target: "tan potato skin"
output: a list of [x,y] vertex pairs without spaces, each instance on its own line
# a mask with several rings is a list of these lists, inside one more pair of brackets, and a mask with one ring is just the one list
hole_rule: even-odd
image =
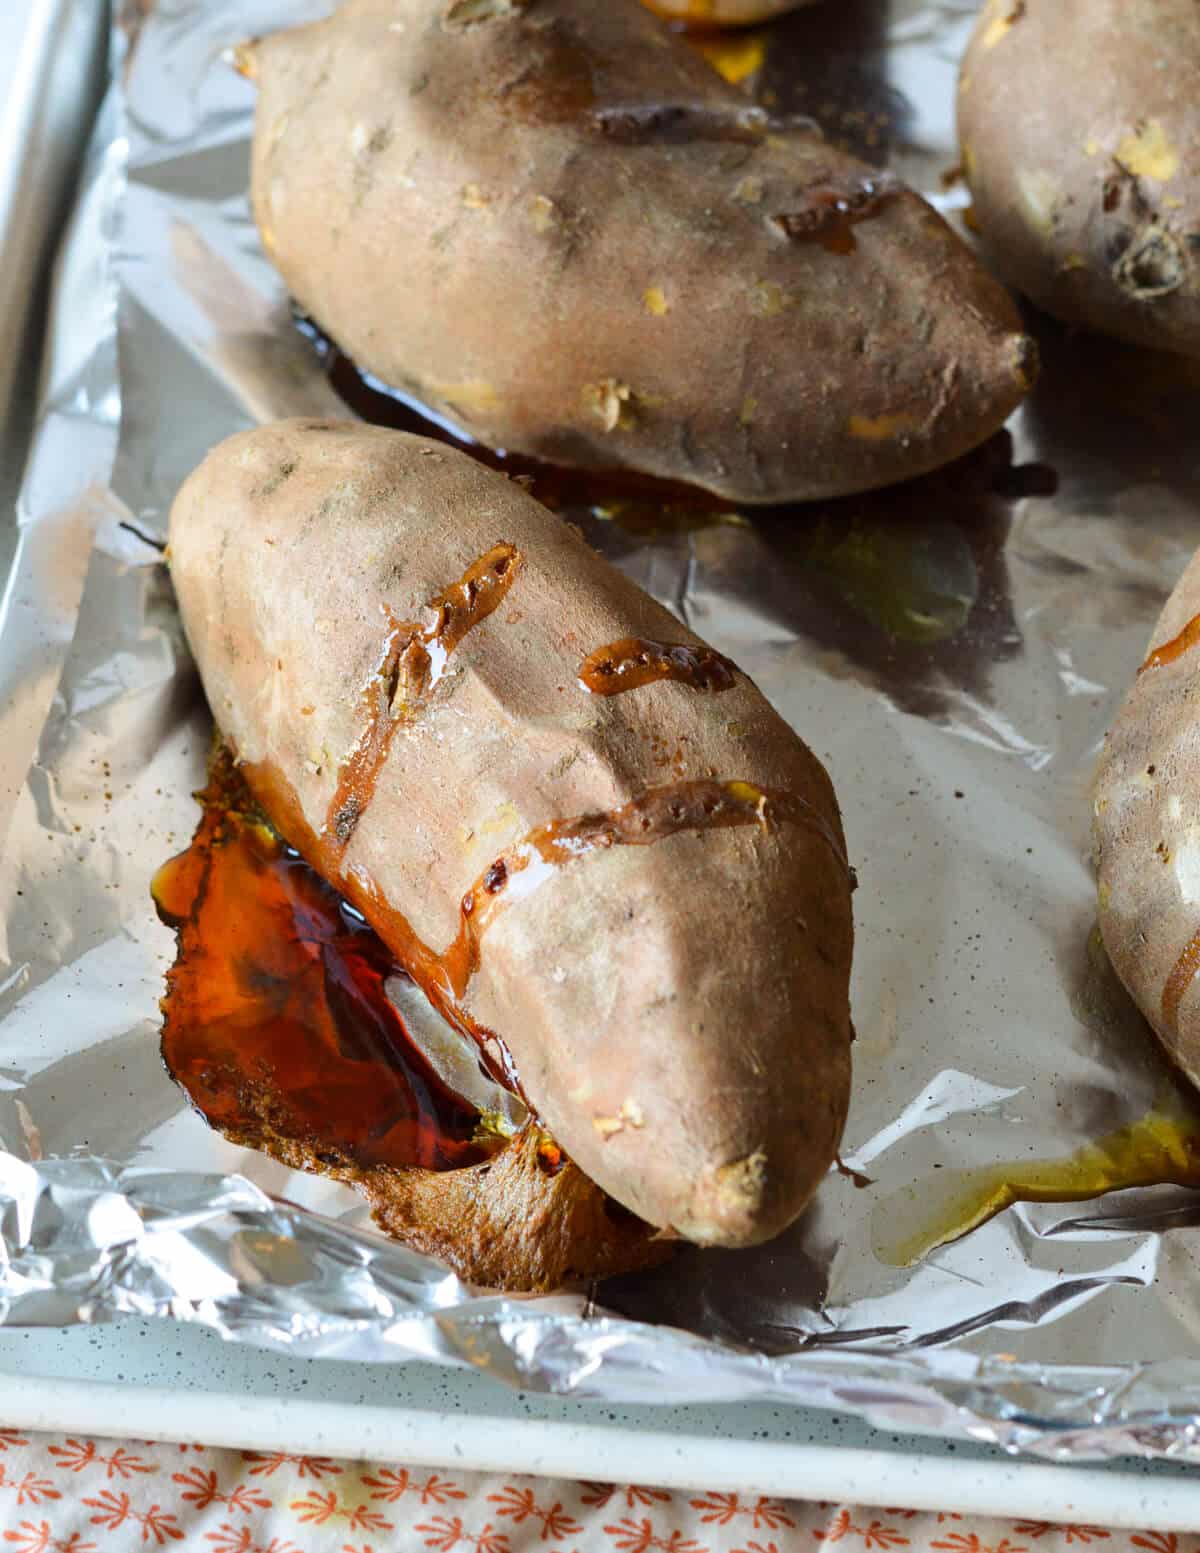
[[[292,293],[359,365],[416,396],[483,443],[581,467],[623,468],[703,486],[735,502],[758,503],[829,496],[911,477],[960,455],[995,430],[1031,385],[1036,356],[1009,298],[927,203],[902,188],[851,230],[854,252],[833,252],[820,240],[787,236],[775,217],[811,217],[824,189],[859,197],[878,173],[800,129],[768,133],[745,98],[634,0],[348,0],[330,21],[265,38],[243,56],[259,87],[251,189],[262,241]],[[493,20],[462,24],[481,7],[501,13]],[[637,127],[638,116],[661,111],[658,127]]]
[[[1197,698],[1200,645],[1194,645],[1166,662],[1149,665],[1137,677],[1105,743],[1094,788],[1094,840],[1098,875],[1101,931],[1113,966],[1171,1055],[1194,1083],[1200,1084],[1200,979],[1184,971],[1185,955],[1200,931],[1200,822],[1196,775],[1200,733]],[[1151,645],[1154,650],[1174,641],[1200,613],[1200,551],[1187,568],[1156,625]],[[1167,988],[1174,975],[1179,998],[1174,1017]]]
[[1062,319],[1142,344],[1200,356],[1200,7],[1190,0],[990,0],[982,10],[962,67],[957,105],[962,156],[985,253],[1004,280]]
[[[309,831],[321,833],[342,767],[363,737],[363,695],[381,665],[388,618],[429,619],[428,603],[498,542],[516,547],[521,563],[502,605],[467,634],[430,701],[399,730],[333,881],[380,923],[374,900],[403,913],[423,942],[440,950],[456,936],[463,892],[538,825],[617,809],[654,787],[705,778],[742,781],[802,800],[810,821],[788,821],[767,801],[758,823],[680,831],[646,845],[612,845],[550,870],[537,889],[501,896],[463,1005],[470,1016],[505,1039],[537,1111],[583,1172],[644,1220],[705,1244],[740,1245],[771,1237],[798,1215],[831,1163],[844,1124],[850,1081],[851,888],[835,795],[823,767],[744,676],[720,695],[664,680],[615,696],[591,695],[577,682],[581,661],[598,647],[632,635],[681,644],[699,640],[518,487],[455,451],[409,436],[345,423],[288,421],[239,435],[219,446],[182,488],[171,517],[170,564],[185,624],[216,719],[249,773],[264,761],[291,785]],[[298,828],[259,794],[284,836]]]

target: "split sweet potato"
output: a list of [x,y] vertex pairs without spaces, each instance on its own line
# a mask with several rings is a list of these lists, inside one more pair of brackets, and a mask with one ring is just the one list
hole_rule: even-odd
[[1037,356],[1009,298],[928,204],[894,178],[829,146],[810,126],[774,122],[634,0],[349,0],[327,21],[267,37],[242,50],[242,66],[259,87],[252,173],[253,207],[264,246],[297,301],[355,362],[484,443],[579,467],[620,468],[703,486],[735,502],[758,503],[821,497],[888,484],[945,463],[991,435],[1031,386]]
[[958,104],[962,157],[984,250],[1001,276],[1055,316],[1143,344],[1200,356],[1200,114],[1196,105],[1200,72],[1200,9],[1193,0],[987,0],[962,66]]
[[454,450],[404,434],[327,421],[291,421],[236,436],[219,447],[181,489],[170,521],[171,576],[212,709],[250,789],[278,830],[363,913],[443,1015],[516,1075],[533,1110],[585,1175],[644,1222],[703,1244],[742,1245],[771,1237],[799,1214],[833,1159],[846,1112],[850,1077],[851,884],[836,799],[825,769],[752,684],[516,485]]

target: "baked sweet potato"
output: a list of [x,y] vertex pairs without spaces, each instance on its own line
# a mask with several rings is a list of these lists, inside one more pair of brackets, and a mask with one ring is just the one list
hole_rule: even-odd
[[1154,631],[1151,647],[1104,746],[1094,790],[1094,837],[1099,884],[1099,918],[1105,946],[1117,972],[1172,1057],[1194,1083],[1200,1085],[1200,901],[1196,883],[1200,844],[1196,824],[1197,670],[1200,665],[1200,551],[1178,583]]
[[698,485],[745,504],[820,497],[886,484],[947,462],[991,434],[1030,387],[1036,356],[1007,295],[927,204],[892,178],[829,146],[809,128],[775,124],[634,0],[349,0],[330,20],[268,37],[242,51],[243,68],[260,86],[252,172],[253,206],[264,246],[296,299],[357,364],[422,401],[481,442],[573,466],[628,469]]
[[1051,313],[1066,320],[1143,344],[1200,356],[1200,9],[1193,0],[987,0],[963,63],[957,100],[962,159],[985,252],[1001,276]]
[[444,1016],[514,1067],[529,1103],[582,1172],[643,1221],[703,1244],[742,1245],[771,1237],[799,1214],[833,1159],[846,1113],[850,1076],[851,886],[837,804],[825,769],[746,678],[604,561],[520,487],[459,452],[403,434],[332,421],[290,421],[239,435],[219,446],[182,488],[171,517],[170,564],[183,618],[215,717],[250,789],[278,830],[363,913]]

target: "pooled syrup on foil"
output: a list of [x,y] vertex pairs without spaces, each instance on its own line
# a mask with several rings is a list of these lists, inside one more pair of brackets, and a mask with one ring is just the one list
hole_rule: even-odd
[[[1088,1201],[1114,1191],[1165,1185],[1200,1187],[1200,1118],[1181,1115],[1174,1108],[1153,1110],[1140,1119],[1082,1146],[1063,1160],[1011,1161],[950,1174],[942,1201],[912,1229],[892,1203],[886,1204],[872,1242],[876,1255],[889,1266],[912,1267],[936,1249],[960,1239],[1017,1203],[1068,1203]],[[924,1179],[917,1187],[925,1205],[930,1183]]]
[[452,1169],[485,1161],[506,1140],[488,1129],[477,1108],[450,1090],[434,1071],[386,994],[386,983],[403,972],[379,937],[262,818],[229,756],[220,751],[212,761],[199,824],[189,848],[159,870],[152,889],[161,919],[178,933],[178,958],[167,976],[161,1053],[170,1072],[211,1126],[242,1141],[295,1143],[328,1164]]
[[487,447],[448,423],[410,393],[387,384],[360,367],[328,337],[314,320],[296,311],[296,326],[315,348],[331,387],[349,410],[371,424],[430,438],[467,452],[479,462],[520,482],[544,505],[556,511],[572,506],[587,509],[635,532],[689,531],[719,525],[745,522],[721,498],[692,486],[676,484],[627,470],[598,471],[553,465],[521,453]]

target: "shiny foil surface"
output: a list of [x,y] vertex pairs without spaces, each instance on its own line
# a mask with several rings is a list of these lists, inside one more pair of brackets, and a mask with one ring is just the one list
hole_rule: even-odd
[[[325,11],[315,0],[161,0],[131,44],[132,16],[118,26],[114,85],[95,136],[57,281],[43,406],[19,510],[19,541],[0,631],[0,804],[8,834],[1,865],[0,1298],[10,1324],[100,1321],[128,1312],[207,1323],[231,1339],[316,1355],[480,1366],[524,1389],[662,1403],[771,1397],[850,1410],[891,1428],[966,1435],[1059,1459],[1132,1452],[1200,1458],[1200,1200],[1192,1185],[1200,1105],[1180,1090],[1097,947],[1088,788],[1102,736],[1140,661],[1155,615],[1200,537],[1200,373],[1193,367],[1030,321],[1046,357],[1042,384],[1002,437],[963,463],[900,489],[784,513],[720,514],[639,507],[570,512],[596,546],[748,672],[826,762],[837,784],[856,868],[855,1091],[843,1158],[869,1184],[832,1172],[810,1212],[777,1243],[746,1253],[685,1252],[656,1272],[549,1299],[486,1296],[375,1233],[352,1193],[226,1143],[191,1110],[158,1058],[159,998],[175,944],[149,899],[152,873],[191,836],[210,726],[159,553],[175,489],[211,445],[262,417],[343,411],[260,246],[247,206],[247,154],[255,94],[227,60],[240,39]],[[966,194],[952,179],[954,73],[975,13],[974,0],[836,0],[738,42],[745,86],[774,111],[812,115],[832,138],[897,169],[960,225]]]

